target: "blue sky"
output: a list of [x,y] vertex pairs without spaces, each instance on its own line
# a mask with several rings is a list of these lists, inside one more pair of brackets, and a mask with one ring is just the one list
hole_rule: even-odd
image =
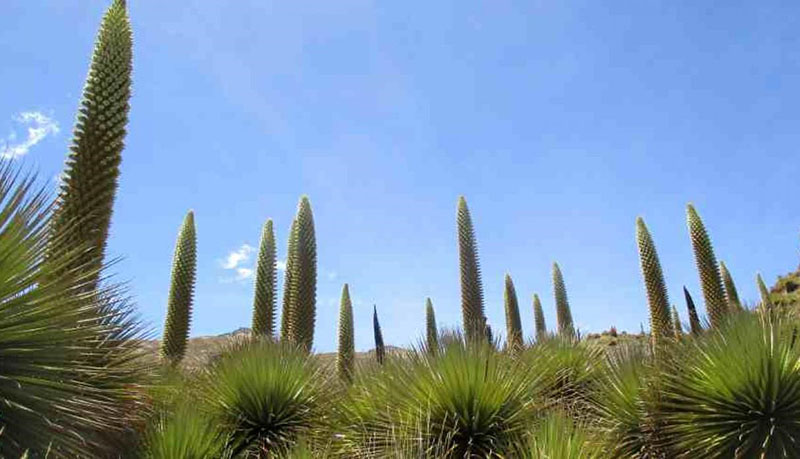
[[[377,303],[387,344],[408,345],[424,331],[424,297],[432,297],[440,325],[460,324],[455,208],[458,195],[466,194],[476,226],[489,321],[497,331],[503,329],[502,292],[504,272],[511,272],[519,294],[525,333],[532,335],[531,294],[541,294],[549,327],[555,326],[550,271],[553,259],[562,266],[576,323],[582,330],[599,331],[611,326],[636,332],[647,317],[634,236],[634,217],[643,215],[657,243],[671,297],[687,320],[680,287],[685,284],[701,300],[685,223],[685,203],[694,202],[709,228],[718,254],[733,273],[743,299],[757,299],[754,276],[759,270],[768,282],[797,266],[800,226],[798,146],[800,142],[800,8],[795,2],[593,1],[439,1],[234,2],[129,0],[135,39],[134,97],[109,252],[122,260],[114,267],[119,279],[128,281],[143,317],[160,333],[164,315],[173,245],[185,211],[195,209],[199,242],[198,281],[192,335],[219,334],[250,324],[252,293],[252,253],[227,270],[230,254],[257,244],[261,225],[269,216],[275,220],[281,259],[298,196],[309,194],[316,218],[319,268],[316,349],[333,350],[341,284],[348,281],[354,301],[357,348],[372,347],[371,307]],[[107,2],[96,0],[4,0],[0,6],[0,88],[0,147],[39,172],[51,186],[63,163],[96,29]]]

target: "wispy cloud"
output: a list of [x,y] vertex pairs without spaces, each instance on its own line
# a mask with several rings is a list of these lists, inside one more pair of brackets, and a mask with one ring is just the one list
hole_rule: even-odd
[[26,155],[32,147],[40,142],[49,135],[55,135],[60,131],[58,123],[54,120],[40,112],[34,111],[27,112],[22,112],[13,118],[15,123],[27,128],[27,135],[25,139],[19,140],[17,136],[16,132],[12,131],[5,139],[0,140],[0,156],[4,159],[14,159]]
[[254,250],[254,248],[248,244],[243,244],[237,249],[230,252],[227,256],[222,262],[222,267],[225,269],[235,269],[242,264],[247,262]]

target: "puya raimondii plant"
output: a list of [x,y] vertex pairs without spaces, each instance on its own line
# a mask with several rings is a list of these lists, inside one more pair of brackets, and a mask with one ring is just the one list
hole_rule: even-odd
[[463,327],[466,340],[470,342],[485,338],[486,334],[486,320],[484,309],[483,289],[477,249],[477,243],[470,213],[465,199],[462,195],[458,200],[457,211],[457,227],[460,265],[461,297],[462,305]]
[[[288,256],[291,263],[291,273],[287,277],[289,284],[289,301],[286,313],[288,317],[288,340],[309,352],[313,349],[314,330],[316,319],[316,296],[317,264],[316,241],[314,222],[310,202],[307,196],[303,196],[300,200],[291,237],[290,248],[293,252]],[[287,272],[289,267],[287,261]]]
[[341,379],[347,382],[352,381],[355,367],[355,361],[353,313],[348,284],[344,284],[342,291],[339,317],[338,346],[336,362],[337,371]]
[[268,219],[263,228],[257,262],[255,280],[255,288],[252,325],[252,334],[259,336],[273,337],[275,330],[276,300],[276,245],[272,219]]
[[168,309],[161,346],[161,354],[163,358],[173,364],[177,364],[183,359],[186,349],[192,312],[192,305],[195,285],[196,269],[196,235],[194,217],[194,213],[190,210],[184,219],[179,232],[173,259],[171,283],[168,299]]

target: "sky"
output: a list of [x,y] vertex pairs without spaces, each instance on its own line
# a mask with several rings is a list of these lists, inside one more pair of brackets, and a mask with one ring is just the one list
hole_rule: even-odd
[[[354,303],[356,348],[372,348],[371,311],[376,304],[387,344],[410,345],[423,335],[425,298],[431,296],[441,327],[461,324],[455,213],[458,195],[466,195],[475,225],[489,322],[497,332],[504,330],[503,278],[506,271],[514,277],[526,336],[533,336],[531,294],[540,293],[548,326],[556,327],[550,265],[560,262],[576,326],[589,333],[615,327],[636,333],[648,318],[635,241],[635,217],[643,216],[657,245],[671,299],[687,322],[681,288],[685,284],[702,305],[685,219],[685,204],[694,202],[710,233],[718,256],[730,267],[742,298],[752,304],[759,298],[753,277],[760,271],[768,284],[798,266],[800,243],[800,128],[800,5],[792,1],[721,2],[625,0],[611,3],[581,0],[391,2],[343,0],[333,2],[241,0],[236,2],[128,0],[135,40],[132,108],[108,250],[116,280],[127,282],[143,319],[157,337],[162,331],[175,237],[186,211],[195,210],[198,238],[197,285],[191,330],[192,336],[222,334],[250,324],[253,289],[252,271],[261,229],[267,218],[274,219],[280,260],[284,260],[287,232],[301,194],[310,196],[316,225],[319,273],[315,349],[334,351],[341,284],[348,282]],[[64,162],[97,28],[107,0],[3,0],[0,4],[0,154],[39,174],[44,186],[54,187]]]

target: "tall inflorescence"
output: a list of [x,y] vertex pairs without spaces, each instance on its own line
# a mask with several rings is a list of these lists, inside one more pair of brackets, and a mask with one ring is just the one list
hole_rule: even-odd
[[547,331],[546,326],[545,319],[542,306],[538,294],[533,294],[533,307],[535,327],[535,334],[537,341],[543,341],[547,336]]
[[734,312],[743,310],[734,281],[727,267],[723,261],[719,262],[720,273],[723,281],[723,285],[727,304],[729,311]]
[[639,217],[636,221],[636,235],[641,269],[646,289],[650,319],[650,325],[653,342],[657,345],[664,342],[664,339],[673,336],[673,329],[668,296],[661,267],[655,245],[643,219]]
[[289,342],[290,336],[289,332],[291,320],[291,281],[294,263],[293,258],[295,250],[295,246],[297,223],[295,218],[290,226],[287,244],[287,253],[284,274],[284,284],[282,300],[281,326],[280,335],[280,340],[284,342]]
[[689,317],[690,328],[690,332],[695,336],[700,335],[703,329],[698,316],[694,302],[687,288],[684,285],[683,290],[687,308],[687,312]]
[[256,268],[254,301],[252,323],[252,332],[254,336],[264,336],[272,338],[275,332],[276,298],[276,245],[272,219],[268,219],[263,228],[262,233]]
[[380,324],[378,318],[376,306],[374,306],[373,317],[373,325],[375,348],[376,359],[379,364],[383,364],[385,357],[385,347],[384,343],[381,329]]
[[299,202],[296,218],[296,228],[293,235],[293,251],[291,255],[292,267],[290,288],[289,341],[310,353],[313,346],[314,332],[316,313],[316,290],[317,268],[315,230],[312,211],[308,198],[304,195]]
[[457,213],[457,219],[462,307],[463,325],[465,335],[467,342],[473,342],[485,336],[486,319],[484,313],[484,306],[483,291],[477,249],[477,244],[473,225],[468,207],[465,199],[462,195],[458,200]]
[[435,353],[438,348],[438,332],[433,305],[431,299],[427,297],[426,302],[426,347],[429,352]]
[[772,305],[769,292],[760,274],[757,274],[756,279],[757,284],[761,300],[761,307],[762,311],[769,311],[772,309]]
[[75,250],[83,251],[65,270],[81,269],[92,277],[87,290],[97,286],[105,255],[106,245],[118,183],[119,169],[128,120],[132,65],[132,31],[124,1],[116,0],[105,14],[97,37],[69,152],[51,222],[51,239],[48,256],[57,258],[62,254]]
[[558,264],[554,262],[552,268],[552,272],[554,295],[556,307],[556,311],[558,334],[563,337],[572,338],[576,337],[570,308],[568,300],[566,288],[560,268]]
[[342,291],[339,318],[338,343],[338,349],[336,363],[337,371],[341,379],[348,382],[352,381],[354,370],[355,361],[353,313],[348,284],[344,284]]
[[708,316],[712,327],[719,327],[724,321],[728,313],[728,309],[718,265],[709,236],[701,219],[693,206],[690,203],[687,207],[687,223],[701,284],[704,299]]
[[171,282],[168,300],[168,308],[161,349],[161,356],[173,364],[180,362],[185,354],[191,318],[193,297],[196,273],[196,234],[193,211],[188,211],[179,232],[173,259]]
[[683,336],[683,331],[681,323],[679,314],[677,309],[673,304],[672,309],[672,320],[674,333],[676,338],[679,339]]
[[507,336],[507,347],[511,350],[520,350],[523,346],[523,340],[521,322],[519,310],[518,300],[513,281],[510,274],[506,274],[504,284],[504,300]]

